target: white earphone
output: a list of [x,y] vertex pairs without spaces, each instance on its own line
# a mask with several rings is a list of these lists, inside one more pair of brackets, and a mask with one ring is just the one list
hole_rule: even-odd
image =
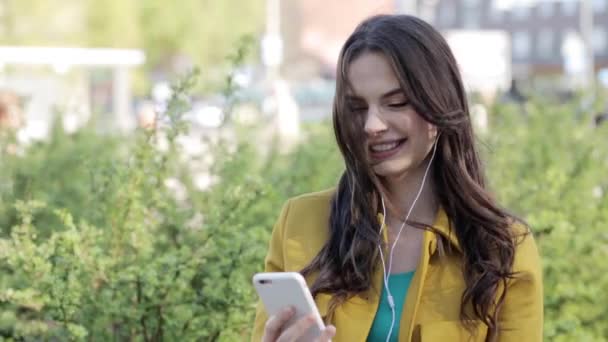
[[[386,263],[384,257],[381,244],[378,244],[383,270],[383,275],[384,285],[387,295],[387,300],[392,313],[391,325],[386,340],[388,342],[392,334],[396,319],[395,303],[389,288],[389,277],[392,267],[393,255],[394,249],[414,207],[421,194],[424,187],[429,170],[434,158],[437,147],[438,140],[441,133],[439,133],[436,137],[431,158],[425,172],[418,192],[407,214],[391,247],[389,255],[388,272],[387,271]],[[381,194],[381,201],[383,213],[380,235],[381,233],[385,226],[386,214],[386,210],[383,197]]]

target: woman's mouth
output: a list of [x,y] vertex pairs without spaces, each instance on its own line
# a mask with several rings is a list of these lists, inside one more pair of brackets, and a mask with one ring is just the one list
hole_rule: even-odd
[[407,140],[407,138],[403,139],[395,140],[380,143],[370,144],[369,147],[369,152],[372,159],[376,161],[388,158],[395,154],[404,144]]

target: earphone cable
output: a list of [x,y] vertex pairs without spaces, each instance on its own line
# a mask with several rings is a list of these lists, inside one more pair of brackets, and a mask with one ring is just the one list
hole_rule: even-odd
[[[382,248],[380,244],[378,246],[382,263],[384,285],[387,295],[387,299],[390,309],[391,307],[392,318],[391,323],[387,337],[385,342],[389,342],[396,320],[396,315],[394,299],[389,288],[389,278],[392,267],[392,263],[394,250],[404,227],[410,216],[416,203],[419,198],[424,187],[429,170],[435,155],[438,143],[439,135],[435,142],[432,155],[426,169],[418,192],[408,212],[390,249],[388,264],[388,273],[387,271]],[[385,228],[386,216],[386,209],[383,196],[381,196],[381,201],[383,212],[381,231]]]

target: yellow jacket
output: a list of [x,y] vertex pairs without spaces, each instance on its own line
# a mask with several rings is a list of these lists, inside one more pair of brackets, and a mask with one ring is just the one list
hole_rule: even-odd
[[[399,341],[485,341],[487,327],[479,323],[475,337],[469,339],[469,333],[459,320],[461,296],[465,287],[460,265],[461,254],[438,256],[435,232],[425,231],[421,259],[407,294],[400,323]],[[274,228],[265,262],[265,272],[300,271],[313,259],[328,239],[328,223],[330,212],[330,201],[335,189],[304,195],[287,201]],[[530,341],[542,341],[543,305],[540,257],[532,235],[528,234],[517,246],[513,269],[519,276],[509,283],[507,295],[499,316],[500,332],[499,341],[525,342]],[[373,276],[373,285],[367,294],[355,296],[337,308],[330,323],[335,325],[337,332],[333,342],[348,342],[365,341],[377,311],[382,285],[382,268],[378,267]],[[444,211],[440,210],[433,226],[459,250],[459,244],[454,234],[450,232],[448,219]],[[262,305],[258,303],[252,338],[256,342],[261,340],[267,316]],[[320,294],[314,299],[322,316],[326,316],[331,294]],[[310,286],[314,279],[306,279]],[[517,229],[524,230],[518,225]]]

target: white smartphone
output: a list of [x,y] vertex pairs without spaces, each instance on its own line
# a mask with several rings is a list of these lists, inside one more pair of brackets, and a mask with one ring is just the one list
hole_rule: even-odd
[[293,324],[305,316],[313,314],[315,318],[315,322],[305,334],[301,338],[297,340],[298,342],[311,341],[318,337],[325,327],[324,323],[316,306],[313,298],[302,275],[296,272],[273,272],[269,273],[259,273],[254,275],[253,280],[253,284],[269,316],[276,315],[287,306],[291,306],[295,308],[295,315],[286,323],[286,327]]

